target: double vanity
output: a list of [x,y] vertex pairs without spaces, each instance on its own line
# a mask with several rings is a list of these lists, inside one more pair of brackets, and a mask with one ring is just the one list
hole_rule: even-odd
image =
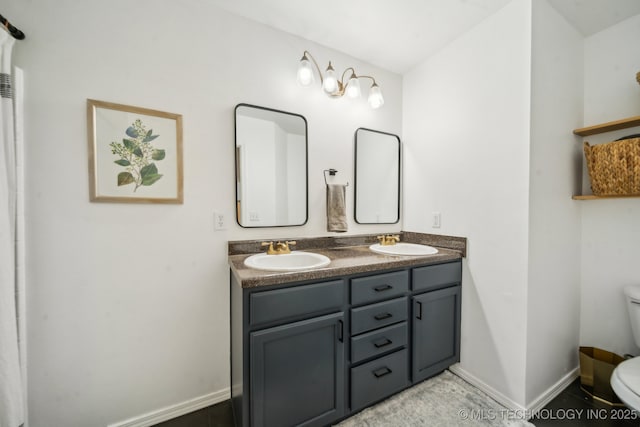
[[[231,395],[236,427],[257,427],[326,426],[334,424],[367,407],[440,372],[460,359],[461,259],[466,254],[466,239],[407,232],[379,237],[372,235],[308,238],[291,241],[229,241],[229,262],[231,269]],[[306,118],[298,114],[241,103],[235,107],[236,219],[243,228],[301,226],[308,221],[308,135]],[[396,224],[400,221],[401,145],[398,135],[359,127],[354,134],[353,195],[353,218],[357,224]],[[327,168],[323,173],[327,191],[331,184],[346,187],[348,174]]]
[[405,232],[399,235],[401,243],[389,245],[376,244],[376,235],[312,238],[297,240],[290,255],[254,255],[265,251],[261,241],[229,242],[229,262],[231,269],[231,392],[236,425],[246,427],[324,426],[332,424],[440,372],[460,359],[461,260],[466,250],[466,239]]

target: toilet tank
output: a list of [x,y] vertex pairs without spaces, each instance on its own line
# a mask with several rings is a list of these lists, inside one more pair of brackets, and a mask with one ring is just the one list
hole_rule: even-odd
[[640,285],[629,285],[624,288],[624,292],[626,299],[627,308],[629,315],[636,346],[640,347]]

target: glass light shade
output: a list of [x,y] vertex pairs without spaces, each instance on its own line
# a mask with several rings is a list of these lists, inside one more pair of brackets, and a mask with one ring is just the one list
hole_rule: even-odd
[[323,87],[324,91],[328,94],[332,94],[338,90],[338,84],[335,72],[333,68],[329,62],[329,65],[324,76]]
[[359,80],[353,73],[347,84],[346,91],[347,96],[351,98],[357,98],[361,96],[361,90]]
[[376,83],[374,83],[370,89],[368,98],[368,102],[372,108],[376,109],[377,108],[381,107],[384,103],[384,99],[380,90],[380,89]]
[[314,81],[313,69],[309,61],[305,56],[300,62],[297,73],[297,80],[299,84],[306,87],[312,85]]

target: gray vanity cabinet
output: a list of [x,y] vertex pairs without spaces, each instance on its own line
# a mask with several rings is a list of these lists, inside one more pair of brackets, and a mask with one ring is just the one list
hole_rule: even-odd
[[351,327],[350,407],[353,412],[359,410],[391,395],[409,386],[408,353],[406,349],[408,342],[407,334],[409,275],[408,269],[388,273],[376,274],[351,279]]
[[453,364],[459,361],[460,351],[461,291],[462,270],[460,262],[454,262],[415,268],[412,271],[412,286],[413,294],[412,299],[412,379],[414,383],[433,376]]
[[440,372],[455,363],[459,361],[460,347],[460,306],[461,286],[454,286],[447,288],[422,294],[412,297],[414,307],[412,351],[413,358],[412,379],[416,382],[426,379]]
[[236,427],[259,427],[328,426],[401,390],[437,374],[459,360],[460,344],[461,260],[424,266],[413,266],[395,270],[328,278],[323,281],[296,282],[250,288],[242,288],[233,274],[231,281],[231,394]]
[[231,394],[236,427],[250,427],[325,426],[345,416],[345,310],[347,298],[346,286],[343,279],[309,283],[291,283],[267,287],[241,288],[232,275],[231,286]]
[[343,334],[344,316],[341,312],[258,331],[250,334],[250,385],[253,427],[304,426],[324,426],[341,417],[344,411],[344,342]]

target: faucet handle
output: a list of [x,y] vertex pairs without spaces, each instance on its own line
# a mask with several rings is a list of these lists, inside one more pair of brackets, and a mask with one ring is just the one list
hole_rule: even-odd
[[265,247],[268,246],[267,253],[268,254],[272,254],[275,252],[273,246],[273,241],[269,241],[271,242],[263,242],[261,243],[261,247]]
[[381,245],[384,245],[386,241],[386,236],[384,235],[380,235],[376,237],[379,241]]
[[295,241],[285,241],[285,244],[288,246],[292,245],[296,245],[298,243]]

